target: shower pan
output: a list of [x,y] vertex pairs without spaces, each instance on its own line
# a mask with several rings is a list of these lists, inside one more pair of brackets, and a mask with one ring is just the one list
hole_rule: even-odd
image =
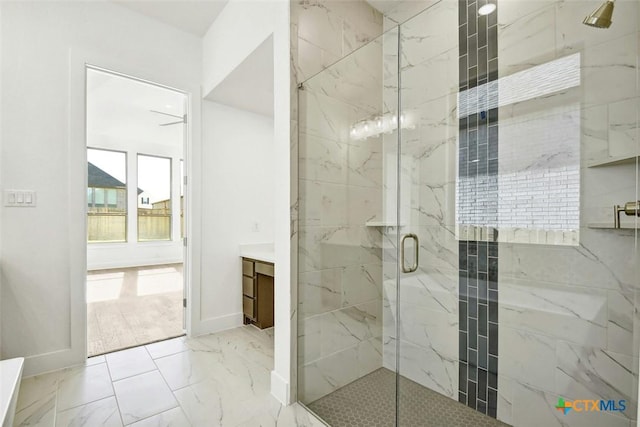
[[637,69],[640,7],[636,1],[616,1],[616,25],[607,31],[597,31],[581,24],[585,11],[596,8],[599,2],[533,1],[499,1],[479,14],[486,0],[440,0],[406,21],[392,15],[387,22],[402,22],[309,79],[298,88],[299,177],[297,399],[331,426],[629,426],[636,424],[638,407],[639,287],[638,216],[624,216],[615,224],[611,207],[628,200],[640,200],[638,122],[640,104]]

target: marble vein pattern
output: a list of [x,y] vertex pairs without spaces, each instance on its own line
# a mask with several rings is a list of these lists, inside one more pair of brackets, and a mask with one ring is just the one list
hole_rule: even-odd
[[[291,74],[293,82],[301,82],[317,75],[305,84],[305,91],[292,99],[292,116],[300,119],[291,125],[301,130],[292,137],[292,153],[298,154],[299,163],[292,166],[302,180],[292,185],[292,226],[296,228],[291,247],[299,247],[297,271],[293,269],[292,274],[299,274],[298,325],[298,359],[308,365],[309,373],[301,372],[301,382],[313,372],[330,369],[330,360],[341,360],[352,368],[340,378],[336,372],[324,372],[321,377],[331,377],[325,392],[330,392],[356,372],[363,375],[381,366],[381,313],[381,235],[365,227],[365,222],[380,219],[382,175],[381,141],[371,138],[366,141],[354,140],[350,134],[350,125],[380,115],[381,100],[378,91],[371,89],[381,87],[382,39],[376,39],[383,31],[383,18],[381,13],[365,1],[291,1]],[[311,395],[318,392],[305,390],[303,386],[301,393]]]
[[[612,221],[611,208],[620,199],[636,193],[637,165],[608,168],[590,168],[593,164],[637,150],[637,71],[639,5],[633,1],[620,2],[615,30],[607,32],[589,31],[577,17],[599,6],[598,1],[570,2],[549,0],[521,2],[501,1],[498,17],[499,71],[501,78],[571,55],[580,56],[580,86],[500,107],[500,187],[504,187],[506,174],[525,175],[531,171],[540,173],[550,166],[558,170],[569,168],[574,177],[572,187],[573,209],[562,215],[572,223],[573,234],[568,236],[524,227],[500,230],[500,300],[499,317],[501,326],[498,419],[519,426],[627,426],[636,424],[638,324],[636,320],[639,270],[636,237],[633,232],[590,229],[587,224]],[[559,397],[567,399],[626,399],[630,407],[623,413],[596,412],[569,417],[554,409]],[[540,143],[554,138],[561,136],[551,147]],[[543,136],[554,128],[554,137]]]
[[[382,115],[382,39],[378,38],[306,82],[299,93],[300,129],[299,133],[298,250],[298,391],[301,401],[308,403],[382,366],[382,232],[366,224],[382,219],[383,187],[383,138],[379,135],[360,139],[352,131],[352,125]],[[307,42],[317,46],[336,46],[339,34],[338,22],[343,21],[345,33],[354,29],[349,17],[357,10],[360,21],[373,17],[379,28],[382,22],[377,13],[367,15],[370,6],[363,2],[319,2],[315,3],[292,3],[292,13],[297,19],[298,55],[302,55]],[[369,40],[367,31],[348,35],[342,48],[348,50]],[[321,36],[310,28],[315,23],[322,28],[335,28],[336,34]],[[377,36],[375,26],[366,26]],[[333,47],[333,54],[345,53]]]
[[383,18],[382,14],[364,1],[324,1],[320,2],[297,0],[291,2],[291,33],[292,65],[294,75],[298,82],[304,81],[375,38],[383,32],[382,24]]
[[[398,230],[383,230],[383,278],[382,300],[383,348],[383,366],[395,370],[397,340],[398,304],[401,315],[399,344],[401,375],[448,397],[457,399],[458,369],[458,339],[456,333],[458,329],[458,242],[453,231],[455,224],[456,169],[458,121],[457,104],[458,80],[458,2],[442,1],[431,5],[427,2],[401,2],[385,11],[385,28],[403,22],[400,33],[401,53],[402,110],[409,125],[402,130],[401,181],[401,223],[411,226]],[[420,269],[414,273],[401,275],[399,302],[396,297],[398,288],[395,282],[396,268],[396,233],[416,233],[420,240]],[[397,66],[398,58],[396,33],[383,40],[384,78],[383,104],[392,110],[397,108],[398,84]],[[384,186],[386,199],[396,203],[397,172],[396,168],[397,134],[384,135],[382,152],[385,156]],[[430,5],[428,12],[417,14]]]
[[160,373],[156,371],[146,373],[117,381],[113,384],[118,403],[124,423],[130,424],[156,414],[160,413],[178,406],[177,402]]
[[115,353],[88,359],[84,365],[22,379],[14,427],[114,427],[129,426],[144,427],[291,426],[321,427],[325,425],[299,405],[283,406],[270,395],[270,372],[273,368],[273,331],[244,326],[215,334],[194,338],[181,337]]
[[153,362],[150,355],[145,347],[134,347],[134,348],[118,352],[112,353],[106,355],[107,365],[112,379],[115,381],[143,373],[155,370],[156,366]]
[[[596,161],[628,153],[637,146],[637,103],[638,2],[616,2],[616,23],[606,32],[586,28],[578,18],[601,4],[596,0],[579,1],[502,1],[497,16],[499,75],[507,77],[576,53],[580,55],[580,86],[500,107],[501,127],[488,130],[500,133],[502,187],[511,176],[537,182],[547,166],[579,179],[572,191],[571,230],[554,232],[513,224],[500,230],[500,306],[498,312],[501,330],[497,417],[517,426],[634,426],[635,406],[625,416],[601,413],[567,418],[554,408],[558,398],[624,398],[637,401],[638,314],[636,307],[639,271],[636,237],[632,231],[614,232],[589,229],[587,223],[610,221],[610,207],[636,192],[636,164],[605,169],[586,167]],[[396,188],[395,171],[387,175],[385,167],[397,160],[387,154],[397,151],[396,133],[382,137],[380,175],[353,174],[350,154],[366,160],[349,138],[347,126],[369,103],[358,105],[335,93],[344,74],[331,72],[317,83],[318,92],[301,103],[300,175],[310,183],[300,190],[300,264],[308,297],[300,308],[299,343],[302,381],[315,384],[314,388],[300,390],[313,400],[357,378],[357,371],[344,368],[357,358],[358,348],[379,338],[367,338],[367,328],[337,322],[335,312],[374,296],[375,286],[343,290],[356,281],[355,272],[382,265],[382,278],[393,279],[378,284],[382,301],[380,346],[384,366],[395,367],[396,339],[400,339],[403,374],[444,394],[455,397],[458,369],[456,358],[457,344],[437,327],[457,328],[457,241],[454,228],[457,133],[456,61],[449,53],[457,48],[456,2],[443,1],[402,25],[403,90],[403,109],[416,115],[416,128],[403,131],[402,185],[405,190],[401,204],[411,225],[419,224],[422,269],[415,275],[404,276],[400,286],[402,322],[400,338],[396,336],[395,231],[382,233],[380,264],[357,245],[364,240],[351,226],[364,218],[357,214],[352,222],[334,210],[347,193],[335,194],[336,187],[323,187],[323,183],[342,185],[352,178],[361,188]],[[382,38],[383,111],[397,110],[397,41],[394,36]],[[384,13],[385,29],[404,21],[425,6],[419,2],[401,2]],[[395,194],[383,194],[381,214],[385,212],[385,197],[395,201]],[[552,142],[543,150],[541,139]],[[516,202],[503,202],[503,207],[514,206]],[[320,60],[310,66],[325,67]]]
[[74,408],[69,409],[58,413],[56,417],[56,426],[91,426],[120,427],[123,425],[115,398],[113,396]]

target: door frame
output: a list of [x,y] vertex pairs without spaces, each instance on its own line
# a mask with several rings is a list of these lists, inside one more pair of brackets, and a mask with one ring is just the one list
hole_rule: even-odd
[[91,68],[172,90],[184,94],[187,105],[186,113],[188,118],[186,125],[183,152],[185,176],[189,177],[184,193],[185,238],[183,265],[184,283],[187,305],[185,312],[185,329],[188,336],[197,335],[200,316],[200,253],[201,217],[199,177],[201,172],[201,133],[200,129],[201,95],[199,82],[176,78],[170,70],[158,69],[146,64],[142,66],[124,58],[108,57],[85,50],[72,48],[69,53],[69,82],[70,112],[68,145],[69,149],[68,169],[69,211],[69,242],[70,258],[76,261],[69,265],[69,276],[71,285],[70,308],[70,346],[60,364],[66,366],[83,363],[87,356],[87,313],[86,290],[87,257],[86,190],[87,183],[86,164],[87,160],[86,123],[87,69]]
[[[174,179],[176,168],[180,168],[181,172],[179,183],[180,187],[184,186],[186,174],[181,174],[188,169],[188,162],[186,156],[186,147],[189,134],[190,119],[189,104],[188,100],[189,94],[181,90],[109,69],[86,63],[85,67],[85,89],[87,77],[89,71],[99,72],[138,83],[168,90],[184,96],[183,109],[185,118],[182,145],[181,161],[184,162],[182,167],[174,161],[174,157],[168,157],[158,154],[149,154],[145,152],[135,152],[136,159],[132,159],[128,149],[126,150],[127,171],[129,171],[130,162],[136,162],[135,171],[139,170],[138,164],[140,155],[167,159],[170,163],[170,190],[172,202],[172,220],[170,226],[170,241],[182,246],[182,263],[183,267],[182,294],[183,302],[182,329],[186,331],[186,324],[188,300],[188,278],[186,272],[190,263],[184,237],[174,238],[180,234],[180,229],[175,227],[175,216],[176,210],[175,203],[181,204],[182,190],[174,195]],[[131,217],[137,215],[137,204],[127,207],[127,226],[131,222],[136,220]],[[131,228],[126,226],[126,243],[130,242],[130,238],[138,237],[129,235]],[[189,221],[189,216],[185,208],[183,214],[185,227]],[[85,125],[85,144],[87,148],[92,148],[87,144],[88,136]],[[85,90],[85,118],[86,116],[86,104],[89,93]],[[188,195],[184,192],[184,206],[188,201]],[[127,186],[127,201],[131,198],[129,192],[129,186]],[[135,187],[139,187],[136,176]],[[98,148],[104,150],[109,150],[104,148]]]

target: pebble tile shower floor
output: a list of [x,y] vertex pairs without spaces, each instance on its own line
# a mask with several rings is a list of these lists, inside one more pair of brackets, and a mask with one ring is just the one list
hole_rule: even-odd
[[[307,406],[332,427],[387,427],[395,425],[395,373],[385,368],[381,368],[311,403]],[[400,399],[399,424],[403,427],[499,427],[508,425],[474,410],[460,403],[405,378],[400,379]]]

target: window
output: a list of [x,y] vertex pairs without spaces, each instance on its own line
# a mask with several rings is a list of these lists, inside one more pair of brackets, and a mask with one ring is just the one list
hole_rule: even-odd
[[88,216],[87,220],[88,230],[88,242],[92,243],[101,242],[126,242],[127,203],[126,174],[126,153],[99,149],[87,148],[88,168],[88,179],[87,196]]
[[171,240],[172,207],[171,190],[171,159],[160,157],[138,154],[138,185],[139,189],[138,220],[138,241]]
[[105,190],[106,196],[106,206],[112,208],[116,208],[117,206],[117,190],[115,189],[107,189]]

